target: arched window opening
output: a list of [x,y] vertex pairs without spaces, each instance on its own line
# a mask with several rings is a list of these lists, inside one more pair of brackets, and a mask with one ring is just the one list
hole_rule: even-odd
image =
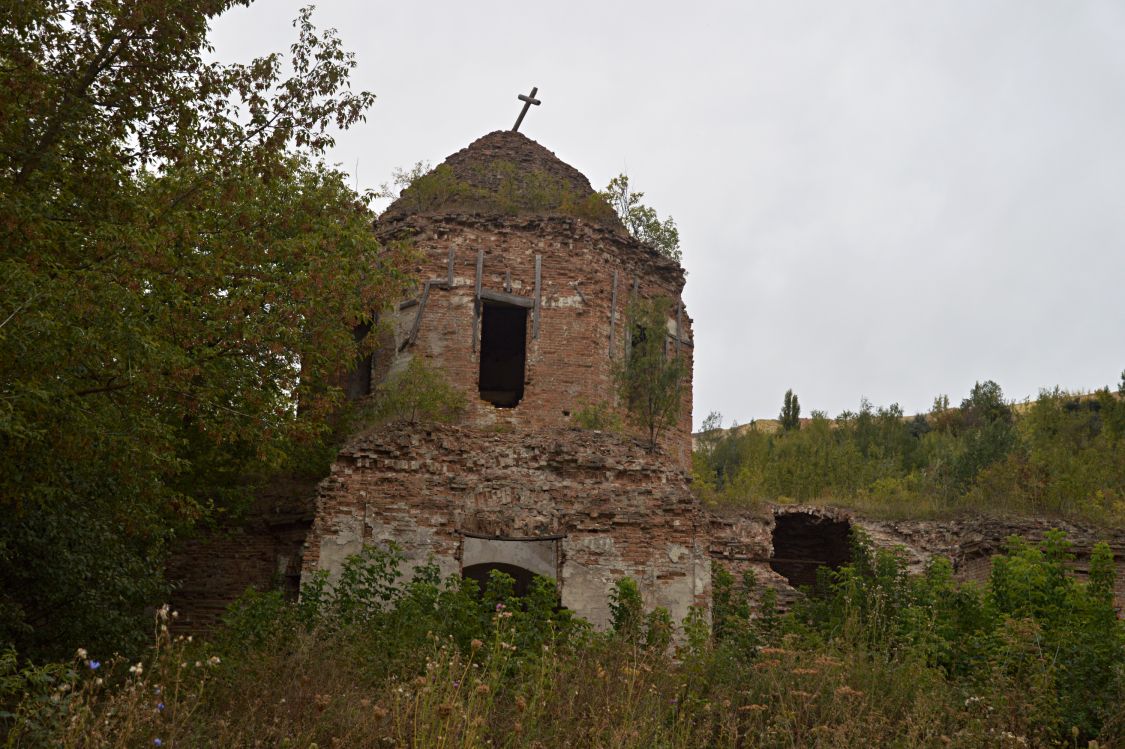
[[522,597],[527,595],[535,574],[529,570],[515,565],[503,563],[483,563],[467,566],[462,571],[462,578],[476,580],[480,592],[486,588],[492,571],[495,570],[506,574],[513,578],[514,582],[513,592],[517,596]]
[[770,560],[770,568],[785,577],[793,587],[814,586],[816,582],[817,570],[824,565],[834,570],[851,561],[850,524],[847,520],[835,520],[810,513],[796,512],[777,514],[773,537],[773,555]]

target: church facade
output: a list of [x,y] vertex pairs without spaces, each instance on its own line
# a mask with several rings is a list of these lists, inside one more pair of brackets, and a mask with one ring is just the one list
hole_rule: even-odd
[[[685,276],[679,264],[632,238],[580,173],[520,133],[500,130],[477,140],[409,188],[380,218],[376,230],[384,241],[409,240],[420,254],[418,294],[388,313],[380,347],[359,379],[375,386],[421,357],[464,394],[468,406],[455,426],[395,423],[365,431],[348,442],[318,492],[314,522],[305,545],[303,573],[338,570],[344,559],[366,545],[393,542],[407,554],[407,567],[434,560],[445,573],[484,578],[491,569],[505,570],[522,582],[533,573],[557,580],[563,605],[598,625],[608,622],[607,596],[615,582],[626,575],[636,580],[649,605],[666,607],[677,620],[709,598],[710,572],[704,515],[686,483],[691,460],[690,321],[681,299]],[[649,453],[631,436],[577,428],[574,417],[581,409],[595,407],[624,413],[615,395],[613,371],[630,346],[629,300],[639,297],[666,301],[666,355],[680,357],[688,366],[679,420]]]

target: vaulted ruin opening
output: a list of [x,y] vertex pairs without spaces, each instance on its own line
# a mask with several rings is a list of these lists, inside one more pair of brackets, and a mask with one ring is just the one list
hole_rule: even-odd
[[514,579],[513,593],[517,596],[526,596],[533,580],[535,573],[525,568],[510,564],[502,563],[483,563],[462,568],[462,578],[476,580],[479,591],[484,591],[488,584],[491,574],[494,570],[508,575]]
[[777,513],[773,536],[773,552],[769,567],[786,578],[793,587],[812,586],[816,583],[817,570],[824,565],[834,570],[851,561],[850,524],[847,520],[836,520],[808,512]]
[[521,307],[483,301],[481,328],[479,385],[480,398],[498,407],[511,408],[519,404],[523,397],[525,376],[528,309]]
[[462,576],[477,581],[480,590],[484,590],[493,571],[503,572],[514,579],[514,594],[521,596],[526,595],[535,575],[554,579],[557,575],[558,542],[556,537],[540,539],[514,539],[465,535],[462,544]]

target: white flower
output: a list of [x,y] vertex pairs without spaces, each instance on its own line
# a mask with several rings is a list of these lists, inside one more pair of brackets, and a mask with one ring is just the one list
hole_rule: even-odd
[[220,664],[222,662],[218,656],[211,656],[208,660],[209,666],[215,666]]
[[87,659],[88,653],[86,649],[81,647],[77,649],[77,657],[82,660]]
[[143,662],[139,662],[129,668],[129,674],[141,675],[143,672]]

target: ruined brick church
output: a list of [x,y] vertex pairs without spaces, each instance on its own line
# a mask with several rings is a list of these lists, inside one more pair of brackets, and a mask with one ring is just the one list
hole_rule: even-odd
[[[319,570],[337,573],[346,558],[366,545],[396,543],[406,555],[405,568],[434,560],[444,574],[485,579],[494,568],[509,573],[524,587],[535,574],[555,580],[564,606],[601,627],[609,621],[608,596],[616,580],[635,578],[648,607],[664,606],[678,623],[694,604],[710,610],[711,564],[718,561],[736,573],[752,571],[760,584],[778,590],[783,604],[824,565],[837,566],[849,560],[848,530],[861,525],[878,545],[901,546],[917,571],[935,554],[950,556],[961,578],[987,576],[990,558],[1013,532],[1035,539],[1053,525],[1063,525],[1076,543],[1079,573],[1099,531],[1055,522],[1012,524],[1004,520],[879,522],[829,508],[797,506],[705,509],[690,491],[692,331],[681,297],[686,277],[679,264],[631,237],[583,175],[519,132],[501,131],[488,134],[452,156],[382,213],[374,229],[383,241],[409,240],[420,254],[418,294],[381,314],[380,346],[347,381],[349,396],[364,398],[418,357],[439,370],[466,396],[468,407],[455,425],[394,423],[363,430],[346,441],[324,480],[281,480],[263,490],[248,517],[237,525],[181,545],[168,568],[185,629],[206,629],[246,587],[283,589],[295,594],[302,579]],[[629,299],[668,298],[665,353],[689,364],[679,423],[663,435],[654,453],[629,435],[583,429],[574,422],[578,410],[600,404],[623,413],[614,393],[613,370],[630,347]],[[1117,557],[1125,566],[1125,535],[1112,540]],[[1117,594],[1125,601],[1124,573]]]
[[691,392],[687,383],[679,422],[650,454],[633,438],[576,428],[574,414],[597,403],[614,409],[613,366],[626,352],[632,332],[625,310],[632,296],[673,300],[667,315],[667,355],[692,360],[691,323],[680,299],[685,276],[680,265],[631,237],[613,213],[584,210],[597,199],[587,178],[517,131],[488,134],[447,159],[436,175],[457,187],[429,203],[408,191],[381,216],[376,229],[383,240],[410,239],[421,255],[419,296],[402,302],[390,315],[390,333],[359,380],[377,383],[418,356],[437,367],[467,396],[468,408],[455,426],[397,424],[355,436],[341,451],[329,477],[319,487],[314,521],[304,549],[302,573],[335,568],[364,545],[393,541],[405,551],[408,566],[434,559],[444,573],[484,578],[492,568],[506,571],[524,585],[533,573],[557,580],[563,605],[598,625],[608,621],[607,596],[615,580],[630,575],[653,605],[665,606],[678,618],[709,593],[709,566],[703,519],[684,474],[690,466]]

